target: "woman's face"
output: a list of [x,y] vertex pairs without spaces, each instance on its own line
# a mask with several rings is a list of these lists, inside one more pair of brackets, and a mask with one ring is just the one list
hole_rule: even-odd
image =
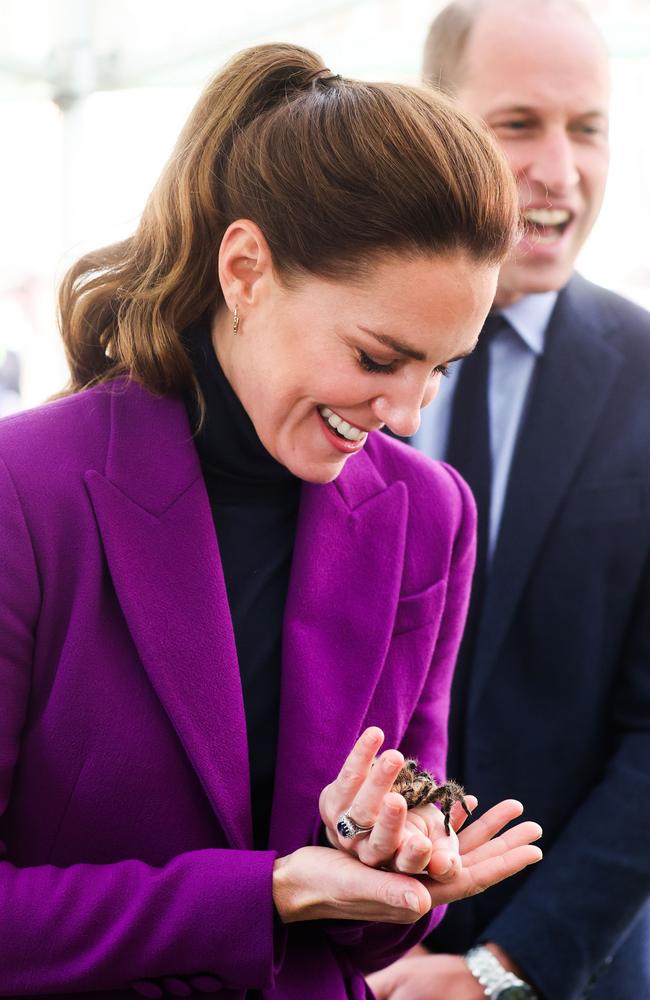
[[425,256],[414,259],[381,256],[366,275],[348,280],[305,277],[289,288],[279,281],[271,268],[265,268],[255,279],[253,291],[239,307],[241,319],[237,337],[232,333],[232,314],[223,306],[214,318],[213,342],[224,371],[270,454],[300,479],[324,484],[336,478],[345,464],[363,449],[369,435],[386,426],[398,436],[412,435],[420,424],[420,410],[434,399],[447,364],[472,350],[494,296],[499,268],[458,253],[444,256]]

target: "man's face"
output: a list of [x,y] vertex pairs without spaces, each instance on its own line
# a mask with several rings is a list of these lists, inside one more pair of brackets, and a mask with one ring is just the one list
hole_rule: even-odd
[[522,5],[506,2],[485,10],[476,21],[465,52],[458,98],[465,108],[484,119],[496,135],[516,174],[525,228],[524,235],[501,271],[496,303],[505,306],[527,294],[560,289],[569,279],[577,254],[595,222],[603,199],[608,167],[608,110],[609,88],[608,60],[604,45],[589,21],[562,3]]

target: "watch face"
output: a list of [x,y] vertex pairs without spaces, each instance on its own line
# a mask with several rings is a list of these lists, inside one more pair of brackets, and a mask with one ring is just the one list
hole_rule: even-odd
[[530,1000],[534,997],[534,993],[530,987],[525,983],[520,985],[513,985],[507,986],[500,990],[496,996],[496,1000]]

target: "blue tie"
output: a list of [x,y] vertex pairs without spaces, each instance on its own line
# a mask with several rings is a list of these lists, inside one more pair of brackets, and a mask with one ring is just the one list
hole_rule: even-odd
[[462,782],[464,768],[463,737],[470,668],[479,624],[487,576],[487,562],[492,466],[488,390],[489,368],[489,347],[497,333],[509,324],[500,313],[491,313],[487,318],[475,350],[463,361],[453,396],[449,432],[445,460],[459,471],[472,490],[477,504],[477,558],[469,610],[454,676],[449,724],[448,774]]

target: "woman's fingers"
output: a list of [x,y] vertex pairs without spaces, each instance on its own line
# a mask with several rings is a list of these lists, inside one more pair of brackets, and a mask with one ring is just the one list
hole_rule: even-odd
[[388,793],[384,798],[381,811],[376,824],[366,843],[359,845],[358,856],[364,863],[376,865],[390,862],[391,869],[407,874],[420,874],[426,869],[431,856],[432,844],[425,831],[409,821],[405,799],[397,793]]
[[469,890],[468,895],[475,895],[524,869],[524,868],[541,860],[543,856],[540,849],[531,845],[524,845],[505,852],[498,856],[478,863],[463,871],[469,881]]
[[391,748],[375,758],[383,737],[382,731],[376,727],[370,727],[362,735],[353,748],[336,779],[321,794],[321,815],[327,827],[333,832],[336,827],[338,818],[345,812],[358,827],[370,829],[374,835],[372,846],[368,846],[368,838],[362,836],[349,840],[336,833],[339,845],[354,850],[368,865],[377,865],[392,858],[401,840],[404,807],[397,812],[397,803],[384,802],[404,762],[403,754]]
[[440,882],[446,882],[456,877],[461,868],[458,844],[458,837],[453,827],[447,834],[442,813],[434,806],[429,806],[429,835],[431,839],[431,856],[427,869],[430,876]]
[[477,819],[472,821],[459,835],[460,852],[463,855],[488,842],[504,827],[523,813],[523,807],[520,801],[511,799],[499,802]]
[[[450,815],[450,823],[452,828],[457,832],[461,829],[469,818],[461,803],[457,801],[453,803]],[[465,800],[467,807],[472,814],[477,807],[478,799],[473,795],[469,794],[465,796]]]
[[513,848],[533,843],[542,836],[542,829],[537,823],[530,821],[525,821],[508,830],[504,833],[471,851],[464,853],[462,859],[463,867],[470,867],[488,859],[505,853]]
[[[324,821],[333,828],[339,815],[346,811],[369,774],[376,755],[384,739],[383,731],[377,727],[369,727],[359,737],[345,761],[336,779],[324,789],[321,795],[321,814]],[[327,809],[329,816],[322,815]]]
[[353,799],[347,806],[347,810],[357,824],[363,827],[372,827],[377,823],[384,798],[389,792],[404,762],[403,756],[399,751],[391,749],[385,751],[380,757],[376,759],[366,779],[360,787]]
[[406,803],[402,796],[395,793],[389,793],[384,795],[379,814],[370,834],[358,844],[357,853],[360,860],[369,865],[376,866],[391,860],[400,846],[404,836],[404,827],[406,816]]
[[534,846],[525,845],[509,850],[498,856],[477,863],[467,868],[463,867],[456,877],[451,882],[444,884],[431,880],[424,881],[434,906],[475,895],[522,870],[526,867],[542,859],[542,851]]

